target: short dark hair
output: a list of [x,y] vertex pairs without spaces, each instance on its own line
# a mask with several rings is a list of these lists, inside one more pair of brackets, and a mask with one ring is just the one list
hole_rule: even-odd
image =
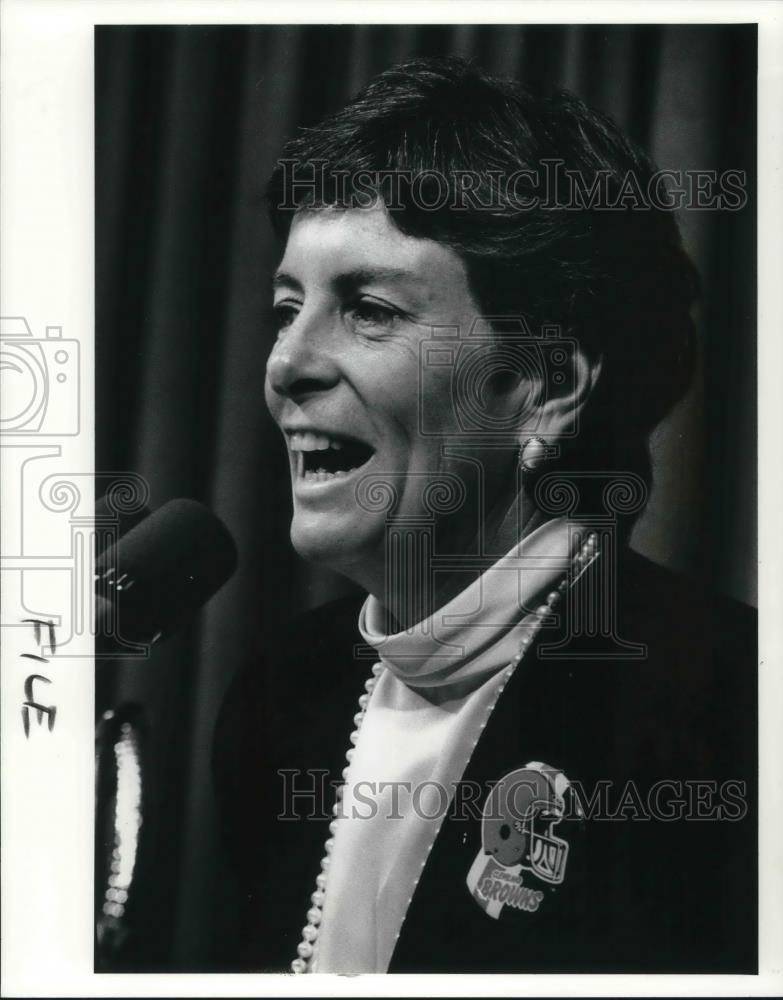
[[[584,202],[575,208],[566,189],[569,173],[577,173],[587,188],[599,178],[613,200],[631,175],[640,190],[646,190],[656,170],[649,158],[623,136],[616,124],[566,91],[540,98],[513,81],[492,78],[462,58],[416,59],[382,72],[349,104],[314,127],[303,129],[288,144],[266,188],[273,226],[285,236],[294,212],[309,206],[341,203],[347,180],[362,172],[378,175],[391,171],[443,176],[455,197],[461,173],[474,177],[471,198],[456,211],[449,197],[440,209],[424,210],[405,188],[389,217],[403,233],[433,239],[454,249],[465,262],[472,291],[484,315],[523,315],[533,329],[552,323],[577,340],[589,357],[604,356],[603,371],[578,441],[567,455],[568,468],[633,470],[650,482],[648,435],[688,388],[694,368],[695,336],[690,310],[698,289],[696,270],[685,252],[673,211],[652,205],[606,208]],[[559,163],[554,179],[556,190],[522,208],[504,189],[500,177],[524,171],[543,180],[547,163]],[[282,162],[323,163],[317,192],[298,189]],[[377,192],[389,206],[389,189],[379,185]],[[526,193],[536,196],[535,180]]]

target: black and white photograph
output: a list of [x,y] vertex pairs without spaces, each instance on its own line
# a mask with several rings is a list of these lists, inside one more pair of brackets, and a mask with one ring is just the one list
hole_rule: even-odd
[[[80,857],[79,953],[96,990],[147,979],[144,996],[168,995],[187,974],[189,995],[218,995],[236,980],[339,991],[356,974],[464,974],[485,993],[536,991],[536,981],[499,974],[580,977],[601,996],[655,975],[686,994],[709,976],[721,991],[775,991],[760,975],[776,964],[763,936],[780,918],[780,880],[765,878],[774,829],[764,802],[773,750],[765,750],[765,659],[758,626],[775,604],[764,583],[762,433],[758,386],[769,385],[760,350],[769,257],[762,256],[763,24],[730,3],[706,20],[696,2],[657,22],[649,5],[615,5],[605,19],[505,4],[494,19],[415,15],[407,23],[335,16],[333,24],[274,18],[189,18],[94,17],[89,122],[91,287],[94,335],[3,296],[3,466],[19,479],[21,500],[3,501],[22,534],[3,554],[7,655],[4,726],[28,760],[8,830],[26,830],[21,804],[56,737],[68,742],[70,684],[87,683],[80,711]],[[68,457],[77,440],[90,450],[87,472]],[[54,794],[47,830],[65,830]],[[58,530],[69,545],[57,557],[45,546]],[[33,502],[52,527],[31,531]]]

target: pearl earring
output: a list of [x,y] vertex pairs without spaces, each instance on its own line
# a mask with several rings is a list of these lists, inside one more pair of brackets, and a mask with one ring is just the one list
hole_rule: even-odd
[[520,446],[519,457],[519,465],[524,471],[531,472],[536,470],[545,462],[548,457],[548,448],[546,443],[541,437],[530,437]]

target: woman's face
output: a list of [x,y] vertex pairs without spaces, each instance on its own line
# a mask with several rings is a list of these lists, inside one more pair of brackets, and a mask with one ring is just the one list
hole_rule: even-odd
[[[465,265],[457,254],[440,243],[401,234],[382,206],[369,209],[307,211],[296,215],[274,283],[274,306],[280,333],[267,363],[266,401],[286,440],[291,468],[294,510],[291,533],[294,546],[302,556],[339,570],[371,590],[377,590],[383,578],[387,506],[368,503],[368,484],[387,483],[397,496],[395,519],[431,516],[424,487],[464,466],[444,454],[444,443],[457,440],[459,428],[453,412],[451,366],[421,363],[423,342],[433,339],[433,328],[446,327],[450,338],[467,336],[480,312],[469,289]],[[497,467],[509,457],[491,449],[481,460],[487,466],[484,487],[497,479]],[[503,399],[484,393],[484,407],[503,406]]]

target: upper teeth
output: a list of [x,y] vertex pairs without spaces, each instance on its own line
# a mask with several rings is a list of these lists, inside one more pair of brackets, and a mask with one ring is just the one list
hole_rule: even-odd
[[343,445],[339,442],[327,436],[311,432],[296,432],[290,435],[290,446],[293,451],[313,451],[324,450],[331,448],[338,450],[342,449]]

